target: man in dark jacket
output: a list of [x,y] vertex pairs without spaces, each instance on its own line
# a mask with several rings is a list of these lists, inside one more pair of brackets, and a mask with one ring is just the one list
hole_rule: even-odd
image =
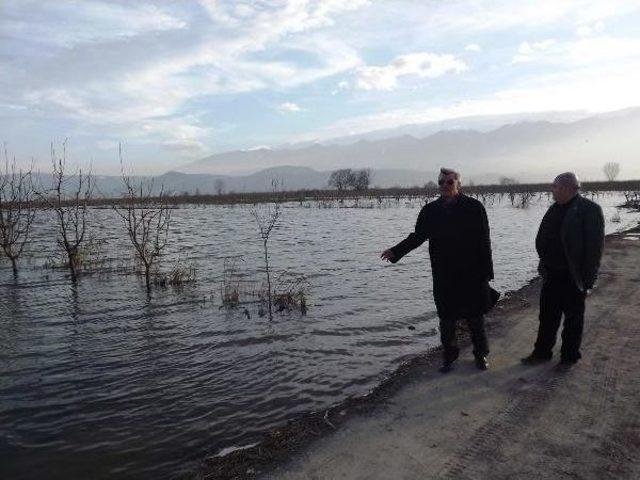
[[418,247],[428,239],[433,279],[433,294],[440,322],[440,332],[444,355],[441,371],[448,372],[459,355],[456,333],[456,321],[461,318],[466,319],[470,328],[476,365],[480,369],[485,370],[489,367],[486,357],[489,351],[483,316],[494,304],[496,292],[489,288],[488,282],[493,279],[493,269],[489,226],[485,209],[480,202],[460,193],[460,176],[456,171],[442,168],[439,175],[440,197],[422,208],[419,214],[414,232],[398,244],[382,253],[381,258],[395,263],[412,250]]
[[561,320],[564,313],[564,324],[562,334],[562,344],[559,365],[563,368],[569,367],[577,362],[581,357],[580,349],[584,322],[585,298],[589,290],[593,288],[599,267],[604,243],[604,220],[601,206],[578,195],[580,184],[575,174],[568,172],[557,176],[553,183],[552,189],[555,202],[548,210],[542,220],[536,239],[536,247],[540,260],[538,269],[543,280],[540,298],[539,327],[534,349],[528,357],[522,359],[522,364],[533,365],[550,360]]

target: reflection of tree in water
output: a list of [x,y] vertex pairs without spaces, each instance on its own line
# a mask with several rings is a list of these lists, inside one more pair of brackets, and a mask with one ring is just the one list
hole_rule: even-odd
[[14,350],[16,345],[20,338],[20,330],[24,328],[28,320],[28,313],[25,309],[26,302],[22,294],[22,287],[19,285],[17,277],[11,277],[6,284],[0,286],[0,296],[3,300],[0,303],[0,317],[2,320],[0,323],[0,350],[4,353],[8,353]]
[[79,302],[78,285],[74,283],[70,285],[70,289],[69,302],[71,309],[70,313],[75,325],[79,321],[79,317],[81,312]]

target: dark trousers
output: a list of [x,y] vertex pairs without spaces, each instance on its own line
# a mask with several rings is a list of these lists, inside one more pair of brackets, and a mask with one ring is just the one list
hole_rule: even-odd
[[578,289],[568,274],[560,275],[549,275],[543,282],[540,298],[539,327],[534,352],[537,356],[544,358],[551,358],[562,316],[564,313],[564,324],[562,332],[561,361],[576,361],[581,358],[580,349],[583,331],[585,304],[585,298],[586,294]]
[[[457,319],[453,318],[444,319],[440,318],[440,330],[441,342],[443,347],[444,357],[445,361],[449,362],[455,360],[459,354],[459,350],[456,331]],[[470,331],[473,347],[473,352],[475,356],[485,356],[489,353],[488,342],[485,329],[483,316],[471,317],[466,318],[467,323]]]

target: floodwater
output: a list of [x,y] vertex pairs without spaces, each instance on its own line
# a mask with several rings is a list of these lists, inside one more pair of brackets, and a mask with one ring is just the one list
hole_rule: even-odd
[[[170,245],[163,263],[168,269],[178,260],[197,266],[197,281],[180,289],[156,287],[148,296],[140,277],[105,271],[81,276],[75,287],[64,270],[42,268],[53,255],[56,245],[51,223],[43,214],[18,279],[14,281],[7,261],[0,262],[0,479],[169,478],[194,470],[203,457],[260,440],[262,434],[303,412],[324,409],[350,396],[365,395],[404,360],[438,344],[437,327],[426,244],[395,265],[382,263],[378,254],[404,237],[413,227],[421,202],[402,200],[377,208],[318,208],[318,204],[287,204],[269,242],[271,263],[275,272],[288,271],[305,275],[309,283],[308,314],[278,312],[272,321],[258,315],[256,305],[248,305],[249,317],[241,310],[221,310],[220,291],[224,258],[242,254],[237,271],[250,279],[261,280],[262,243],[249,207],[189,206],[174,210]],[[545,195],[526,209],[513,208],[506,197],[487,206],[492,232],[496,278],[493,285],[502,292],[519,288],[535,275],[536,259],[533,242],[539,221],[549,204]],[[107,242],[103,252],[115,262],[129,254],[122,222],[110,210],[91,210],[92,235]],[[638,215],[620,210],[621,222],[610,222],[623,198],[617,194],[595,198],[604,207],[608,233],[636,224]]]

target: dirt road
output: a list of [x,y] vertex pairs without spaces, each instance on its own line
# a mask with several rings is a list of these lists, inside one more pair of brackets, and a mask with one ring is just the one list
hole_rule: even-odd
[[475,369],[469,347],[464,349],[456,369],[447,375],[441,374],[431,365],[370,413],[351,416],[334,433],[316,441],[285,464],[266,474],[262,478],[285,480],[356,479],[547,479],[640,479],[640,239],[636,233],[608,238],[598,288],[588,297],[582,360],[569,371],[561,372],[555,368],[557,360],[535,367],[521,366],[519,358],[530,353],[537,328],[537,282],[519,292],[520,305],[500,308],[489,319],[491,347],[490,370],[482,372]]

